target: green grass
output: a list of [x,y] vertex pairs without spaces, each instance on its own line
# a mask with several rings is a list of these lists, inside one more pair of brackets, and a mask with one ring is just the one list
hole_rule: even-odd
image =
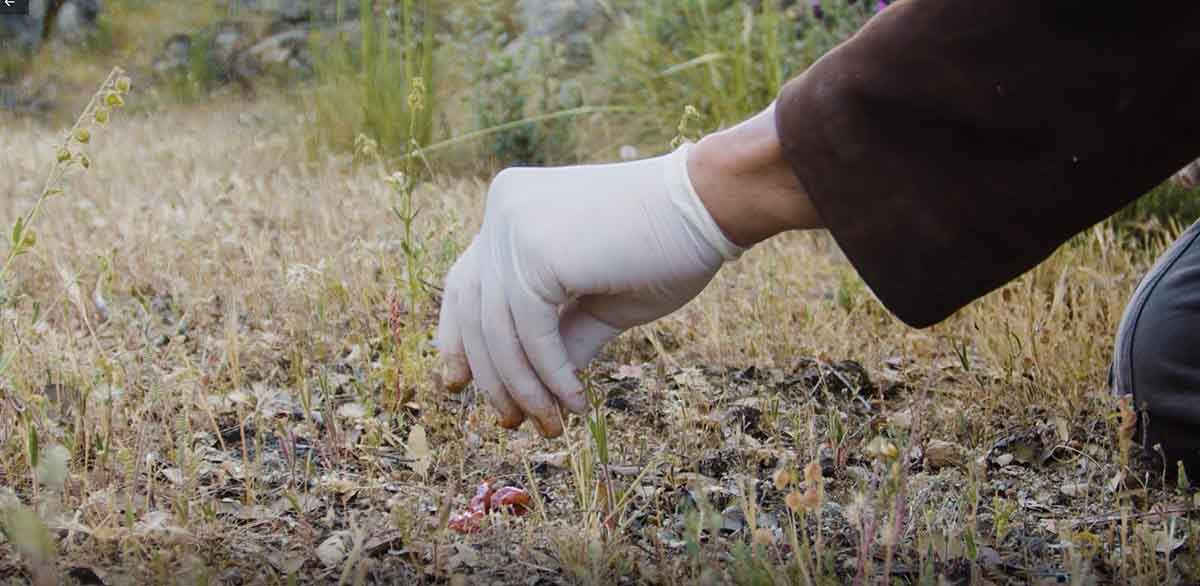
[[402,0],[397,24],[375,13],[383,10],[383,4],[372,0],[359,0],[362,17],[357,33],[341,31],[317,40],[316,85],[308,94],[306,101],[312,113],[309,142],[310,150],[322,148],[350,151],[361,133],[377,143],[387,157],[394,158],[408,153],[413,145],[424,146],[430,143],[439,106],[435,99],[438,80],[435,58],[436,50],[434,33],[437,20],[436,3],[431,0]]

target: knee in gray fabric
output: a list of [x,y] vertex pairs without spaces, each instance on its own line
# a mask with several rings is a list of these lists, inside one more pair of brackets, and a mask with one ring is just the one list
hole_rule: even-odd
[[1132,394],[1139,414],[1140,439],[1149,451],[1160,443],[1170,469],[1175,460],[1184,460],[1191,476],[1200,478],[1200,222],[1196,222],[1168,249],[1138,286],[1121,322],[1117,337],[1110,377],[1113,390],[1119,394]]

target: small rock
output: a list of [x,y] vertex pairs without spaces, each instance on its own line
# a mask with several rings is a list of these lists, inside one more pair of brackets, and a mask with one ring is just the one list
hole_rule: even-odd
[[928,442],[925,448],[925,461],[928,467],[932,470],[937,470],[945,467],[956,466],[962,464],[962,455],[960,447],[956,444],[949,442],[935,439]]
[[1002,468],[1012,463],[1015,459],[1013,455],[1006,453],[1007,454],[1002,454],[996,457],[995,462],[997,466]]
[[563,39],[574,33],[597,31],[605,27],[608,19],[599,0],[517,0],[516,17],[525,33],[535,38],[548,38]]
[[325,567],[330,568],[341,564],[347,553],[346,546],[341,533],[335,533],[321,543],[316,552],[318,558]]
[[722,525],[720,529],[724,534],[732,534],[740,532],[746,527],[746,518],[744,513],[738,506],[731,506],[722,511]]
[[85,40],[95,32],[98,18],[102,8],[101,0],[69,0],[63,3],[54,20],[54,37],[69,43],[79,43]]

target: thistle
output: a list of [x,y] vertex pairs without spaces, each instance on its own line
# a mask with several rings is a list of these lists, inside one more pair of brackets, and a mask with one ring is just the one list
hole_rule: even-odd
[[39,196],[31,210],[16,219],[10,233],[9,249],[0,268],[0,293],[2,291],[16,258],[30,251],[36,243],[36,233],[31,229],[47,199],[63,193],[62,185],[68,171],[77,166],[85,170],[91,167],[91,159],[80,147],[91,143],[94,128],[108,122],[112,111],[124,105],[123,95],[130,90],[131,82],[122,69],[116,66],[110,73],[56,149],[54,158]]

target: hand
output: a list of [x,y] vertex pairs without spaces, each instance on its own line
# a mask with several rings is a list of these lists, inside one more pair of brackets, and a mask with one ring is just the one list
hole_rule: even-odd
[[688,157],[696,147],[687,144],[672,154],[647,160],[611,165],[505,170],[496,177],[489,190],[482,230],[447,275],[437,339],[444,361],[444,381],[450,390],[460,390],[473,378],[486,393],[503,426],[516,429],[528,416],[546,438],[562,434],[560,406],[578,414],[589,407],[575,369],[583,368],[602,347],[621,332],[672,313],[701,292],[724,263],[737,258],[744,250],[727,239],[696,193],[688,172]]

